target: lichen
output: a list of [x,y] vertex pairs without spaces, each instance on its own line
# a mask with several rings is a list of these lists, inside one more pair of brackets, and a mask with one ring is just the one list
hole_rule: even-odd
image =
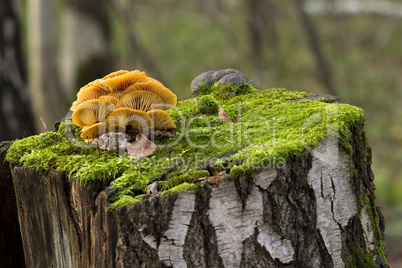
[[[129,203],[145,193],[149,180],[157,175],[165,174],[157,179],[160,191],[169,192],[181,185],[189,186],[195,179],[212,175],[203,169],[206,163],[213,165],[218,171],[225,169],[233,178],[246,174],[251,175],[264,166],[281,167],[287,158],[301,155],[312,148],[327,137],[339,138],[340,144],[351,154],[352,148],[349,141],[351,136],[350,129],[352,125],[361,126],[364,121],[363,111],[359,108],[345,104],[330,103],[320,100],[293,100],[311,95],[311,93],[291,91],[279,88],[261,91],[250,85],[234,87],[229,84],[221,88],[218,83],[211,86],[202,86],[198,94],[207,94],[218,102],[231,119],[240,118],[242,123],[235,124],[220,121],[218,114],[212,113],[201,114],[197,107],[202,96],[180,101],[177,106],[168,110],[177,127],[175,137],[156,140],[157,149],[154,154],[139,161],[134,161],[126,154],[120,154],[116,151],[106,151],[86,145],[80,137],[79,128],[69,121],[63,122],[60,126],[59,131],[46,133],[16,141],[7,152],[7,160],[17,165],[36,166],[38,171],[45,172],[52,169],[64,172],[71,178],[78,177],[82,184],[100,190],[109,186],[118,188],[117,194],[111,199],[116,201],[115,207]],[[238,152],[226,157],[215,158],[231,151]]]

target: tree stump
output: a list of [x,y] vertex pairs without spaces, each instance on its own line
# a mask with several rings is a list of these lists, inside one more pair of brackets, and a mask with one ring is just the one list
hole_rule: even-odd
[[299,157],[287,159],[281,167],[264,167],[253,176],[243,176],[236,178],[229,175],[221,177],[216,184],[199,184],[197,191],[185,190],[170,196],[150,195],[139,202],[121,207],[112,213],[108,208],[109,190],[102,191],[95,199],[90,190],[79,185],[77,178],[69,183],[64,174],[52,171],[45,175],[36,172],[34,168],[12,167],[13,177],[17,202],[22,207],[18,212],[24,246],[25,261],[28,267],[276,267],[388,267],[385,259],[383,238],[384,224],[380,211],[375,205],[373,174],[371,170],[371,153],[364,134],[356,127],[352,132],[351,143],[353,150],[352,156],[339,146],[336,140],[328,139]]

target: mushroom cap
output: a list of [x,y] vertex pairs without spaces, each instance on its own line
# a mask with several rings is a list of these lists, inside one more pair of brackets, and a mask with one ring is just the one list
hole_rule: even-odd
[[154,125],[153,126],[154,129],[161,130],[171,130],[176,129],[176,126],[170,116],[166,111],[159,109],[154,109],[147,112],[147,113],[153,121]]
[[85,126],[85,130],[81,132],[81,137],[85,139],[86,143],[92,142],[94,138],[105,133],[106,133],[106,124],[104,123],[96,123],[94,124],[89,126]]
[[80,127],[84,127],[86,125],[92,125],[99,122],[104,122],[108,115],[113,111],[115,107],[112,103],[103,100],[93,99],[95,100],[90,100],[82,103],[77,106],[72,116],[72,120],[74,124]]
[[116,108],[125,107],[131,108],[136,110],[140,110],[146,112],[150,110],[154,107],[160,107],[165,104],[164,100],[160,97],[160,95],[154,92],[141,90],[136,90],[138,91],[133,91],[126,94],[119,100],[116,106]]
[[106,120],[106,123],[111,126],[117,124],[118,126],[125,127],[130,124],[134,130],[138,131],[145,132],[149,131],[152,124],[152,119],[148,116],[146,112],[125,107],[119,108],[110,113]]
[[177,96],[171,91],[167,88],[163,86],[163,84],[153,79],[149,79],[149,81],[144,82],[140,82],[133,84],[125,89],[124,92],[126,94],[130,92],[141,90],[144,91],[148,91],[156,93],[162,98],[165,104],[160,107],[156,107],[158,108],[166,110],[172,106],[176,106],[177,104]]
[[100,83],[96,85],[107,91],[110,92],[122,91],[131,85],[135,83],[148,81],[149,78],[146,76],[145,72],[134,71],[130,72],[129,72],[119,75],[105,79],[100,80]]
[[112,96],[118,99],[119,100],[125,95],[124,91],[115,91],[117,92],[112,92],[107,95]]
[[103,100],[111,103],[116,106],[118,101],[120,100],[116,97],[109,94],[110,95],[103,95],[98,98],[99,100]]
[[110,78],[111,78],[125,74],[129,72],[130,71],[124,70],[118,70],[120,71],[116,71],[111,73],[107,75],[102,78],[104,80]]
[[108,132],[123,132],[124,134],[125,130],[125,126],[121,126],[117,124],[113,124],[108,127]]
[[92,85],[90,86],[88,86],[81,88],[80,92],[77,93],[77,100],[74,102],[73,103],[70,109],[70,110],[75,111],[78,105],[86,101],[93,99],[98,99],[100,96],[108,94],[108,92],[96,86]]

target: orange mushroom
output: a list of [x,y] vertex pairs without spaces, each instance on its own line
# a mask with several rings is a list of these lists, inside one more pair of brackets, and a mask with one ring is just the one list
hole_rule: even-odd
[[90,100],[82,103],[77,106],[72,116],[72,120],[74,124],[80,127],[84,127],[86,125],[92,125],[99,122],[104,122],[108,115],[113,111],[115,107],[112,103],[103,100],[93,99],[95,100]]
[[131,108],[136,110],[140,110],[146,112],[150,110],[155,106],[160,107],[165,103],[163,99],[156,93],[148,91],[138,90],[139,91],[134,91],[126,94],[119,100],[116,106],[116,108],[125,107]]
[[98,99],[100,96],[108,94],[108,92],[96,86],[91,85],[91,86],[86,87],[81,89],[80,92],[77,93],[77,99],[72,105],[70,109],[70,110],[75,111],[78,105],[86,101],[93,99]]
[[125,126],[121,126],[117,124],[113,124],[108,127],[108,132],[122,132],[124,133],[126,128]]
[[142,73],[138,71],[134,71],[130,72],[102,80],[98,86],[107,91],[112,92],[122,91],[124,90],[131,85],[135,83],[148,81],[146,80],[150,79],[146,76],[145,72]]
[[143,91],[147,91],[157,93],[163,100],[165,104],[156,108],[162,109],[166,110],[172,106],[176,106],[177,104],[177,96],[167,88],[163,86],[164,85],[159,82],[152,79],[149,81],[136,83],[130,86],[124,90],[124,93],[127,94],[131,92],[140,90]]
[[103,95],[98,98],[100,100],[106,101],[111,103],[115,106],[116,106],[118,101],[119,101],[119,99],[111,95]]
[[118,70],[120,71],[116,71],[111,73],[107,75],[102,78],[104,80],[118,76],[128,73],[130,71],[124,70]]
[[85,130],[83,132],[82,130],[81,136],[84,140],[85,138],[85,142],[88,143],[92,142],[96,137],[105,133],[106,133],[106,124],[104,123],[96,123],[90,126],[85,126]]
[[119,108],[110,113],[106,120],[106,123],[111,126],[113,125],[117,125],[120,127],[125,127],[129,124],[134,130],[142,132],[148,132],[152,125],[152,119],[143,111],[133,109],[125,107],[123,108]]
[[147,114],[149,115],[153,122],[153,129],[160,130],[172,130],[176,129],[176,126],[170,116],[166,111],[159,109],[153,109],[155,110],[148,111]]

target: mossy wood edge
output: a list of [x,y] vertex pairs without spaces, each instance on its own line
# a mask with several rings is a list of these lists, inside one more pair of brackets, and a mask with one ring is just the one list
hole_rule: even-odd
[[[303,247],[309,248],[322,267],[333,267],[338,264],[354,267],[377,267],[376,261],[386,263],[383,240],[383,223],[375,204],[373,177],[371,170],[371,152],[364,133],[364,115],[360,108],[327,100],[299,100],[312,94],[311,93],[274,89],[259,91],[252,86],[233,87],[229,85],[220,88],[217,84],[199,89],[197,93],[210,96],[215,107],[218,101],[232,119],[241,118],[243,123],[235,124],[219,121],[214,109],[200,109],[200,96],[179,102],[177,108],[168,111],[178,127],[175,138],[186,136],[169,147],[171,139],[155,140],[158,148],[154,155],[134,163],[128,156],[88,147],[77,147],[71,138],[79,139],[79,129],[68,122],[63,122],[57,132],[46,133],[16,141],[8,151],[7,158],[13,165],[14,184],[18,187],[25,185],[22,181],[27,176],[32,179],[27,185],[42,185],[47,189],[42,195],[63,196],[71,211],[58,211],[67,215],[60,232],[70,230],[66,237],[75,235],[79,241],[65,241],[65,252],[73,263],[83,264],[83,259],[74,258],[73,249],[77,244],[80,252],[84,249],[109,252],[100,267],[120,266],[134,261],[140,264],[149,261],[149,267],[160,267],[174,263],[194,264],[198,267],[253,267],[253,260],[269,265],[289,267],[312,264]],[[336,151],[342,156],[347,181],[356,206],[342,224],[335,217],[336,229],[340,235],[334,243],[328,236],[330,231],[321,229],[315,205],[319,200],[311,170],[315,164],[314,150],[331,140],[336,140]],[[233,188],[234,199],[225,201],[241,214],[250,209],[252,215],[260,219],[256,229],[240,231],[240,238],[225,252],[220,244],[228,236],[218,231],[219,217],[212,217],[214,200],[224,201],[230,192],[220,197],[219,191]],[[97,227],[110,229],[111,240],[103,236],[100,246],[83,246],[85,237],[94,235]],[[227,173],[215,186],[204,182],[195,185],[193,181],[223,170]],[[149,196],[144,193],[150,180],[155,178],[163,189],[162,194]],[[72,202],[76,198],[72,188],[86,189],[88,206]],[[268,242],[280,241],[288,253],[280,255]],[[55,176],[62,179],[63,191],[52,193],[58,187],[50,187]],[[337,205],[334,183],[328,187],[334,195],[332,200],[323,199],[323,204]],[[252,203],[270,208],[262,213],[248,207]],[[168,246],[170,240],[178,238],[181,249]],[[103,227],[93,225],[96,216],[105,220]],[[307,232],[292,236],[282,228]],[[307,247],[305,236],[312,236],[314,248]],[[204,160],[213,159],[197,165],[196,154],[202,154]],[[194,247],[201,247],[205,252],[194,253],[187,251]],[[203,146],[214,137],[217,146]],[[282,200],[279,196],[281,191],[293,197]],[[295,223],[304,220],[312,229],[307,228]],[[26,189],[16,196],[21,199],[30,189]],[[177,224],[187,226],[186,232],[178,229]],[[286,218],[293,213],[293,225]],[[185,223],[175,222],[174,214]],[[226,157],[218,158],[232,151],[237,152]],[[181,214],[181,206],[186,207],[187,213]],[[227,256],[236,256],[233,264]],[[186,166],[179,166],[183,158]],[[201,239],[203,245],[197,244],[197,239]],[[132,255],[130,250],[135,250],[136,257]],[[87,260],[93,265],[97,260]],[[345,180],[345,172],[339,178]],[[135,233],[124,232],[128,228]]]

